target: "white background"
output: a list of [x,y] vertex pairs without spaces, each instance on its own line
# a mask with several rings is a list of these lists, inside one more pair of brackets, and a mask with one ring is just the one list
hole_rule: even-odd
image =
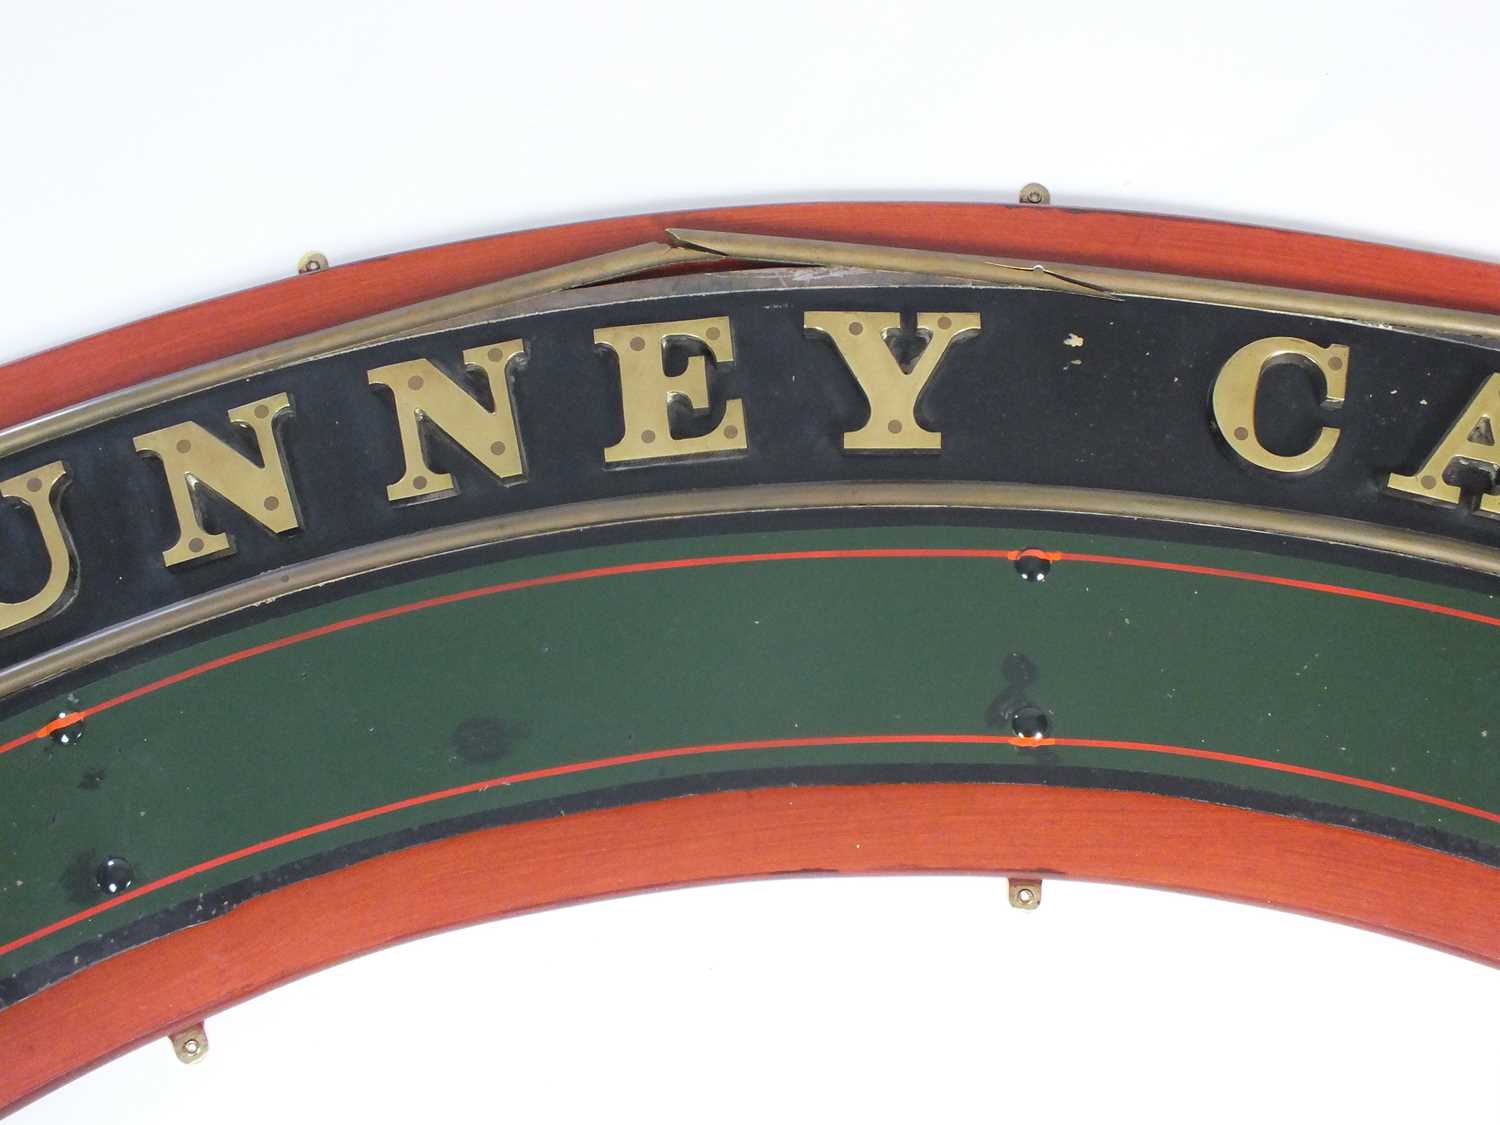
[[[1261,222],[1500,259],[1497,8],[1486,4],[802,3],[303,3],[8,4],[0,29],[0,360],[156,311],[285,275],[310,248],[338,262],[472,235],[669,207],[820,198],[1010,199],[1025,180],[1045,181],[1060,204],[1154,210]],[[788,880],[646,896],[515,919],[405,946],[288,986],[210,1021],[211,1055],[183,1068],[162,1041],[103,1068],[20,1112],[17,1122],[486,1121],[995,1121],[1500,1120],[1500,973],[1397,941],[1273,912],[1153,892],[1049,882],[1038,913],[1011,911],[998,879]]]

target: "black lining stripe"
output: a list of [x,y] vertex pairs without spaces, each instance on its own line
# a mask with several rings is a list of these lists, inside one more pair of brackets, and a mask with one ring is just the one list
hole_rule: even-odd
[[1391,817],[1367,814],[1326,803],[1218,783],[1121,770],[1037,764],[1009,765],[813,765],[728,772],[623,785],[445,819],[338,846],[203,893],[122,926],[0,980],[0,1008],[7,1007],[116,954],[214,918],[259,895],[387,853],[476,830],[670,798],[790,786],[987,783],[1037,784],[1172,796],[1356,829],[1499,867],[1500,847]]

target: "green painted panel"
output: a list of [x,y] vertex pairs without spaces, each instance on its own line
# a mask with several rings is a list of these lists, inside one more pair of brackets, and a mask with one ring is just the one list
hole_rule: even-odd
[[[1500,787],[1500,715],[1493,692],[1496,626],[1405,607],[1236,579],[1062,560],[1044,583],[1024,582],[1005,558],[823,558],[716,565],[599,577],[504,592],[388,618],[277,649],[146,694],[92,717],[76,744],[36,739],[0,757],[0,947],[106,900],[93,884],[93,866],[103,854],[128,856],[142,885],[289,832],[450,787],[624,755],[745,740],[1011,733],[995,707],[1021,654],[1036,672],[1023,693],[1050,712],[1057,744],[1038,748],[942,741],[752,749],[661,758],[503,784],[379,816],[277,846],[104,910],[0,956],[0,978],[205,891],[352,841],[485,810],[654,780],[804,768],[812,764],[982,766],[1031,771],[1093,767],[1232,787],[1278,800],[1313,801],[1500,849]],[[704,537],[553,553],[392,585],[217,637],[90,684],[68,706],[85,708],[201,663],[320,625],[458,591],[591,568],[724,554],[901,548],[1046,549],[1191,563],[1349,586],[1485,614],[1500,612],[1492,595],[1252,552],[1043,531],[891,527]],[[1333,773],[1474,806],[1474,813],[1339,781],[1160,752],[1065,745],[1072,738],[1186,747]],[[53,700],[0,725],[0,743],[40,727],[63,705]]]

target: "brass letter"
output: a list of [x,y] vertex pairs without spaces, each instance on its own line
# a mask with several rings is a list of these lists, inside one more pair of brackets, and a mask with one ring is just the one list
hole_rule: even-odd
[[402,478],[387,488],[389,502],[417,499],[434,499],[458,492],[452,475],[432,470],[425,457],[419,425],[423,420],[439,428],[492,474],[502,480],[524,477],[524,462],[519,436],[515,425],[511,383],[507,370],[512,359],[525,352],[524,340],[515,340],[468,349],[461,354],[465,367],[482,372],[494,404],[490,411],[427,359],[417,359],[377,368],[368,373],[369,384],[387,387],[394,397],[405,465]]
[[594,343],[612,350],[618,358],[624,425],[622,440],[603,451],[606,464],[684,456],[718,455],[747,449],[747,437],[741,400],[727,399],[719,427],[701,436],[674,436],[671,431],[669,408],[676,399],[700,416],[711,407],[704,356],[689,355],[684,373],[668,377],[664,365],[667,340],[684,339],[700,342],[718,364],[734,363],[730,320],[724,316],[697,320],[614,327],[595,330]]
[[[1457,505],[1462,497],[1462,490],[1444,480],[1444,475],[1454,462],[1475,462],[1491,471],[1491,479],[1500,468],[1495,441],[1495,425],[1500,422],[1500,371],[1490,375],[1458,419],[1415,475],[1409,476],[1394,474],[1388,476],[1385,486],[1388,490],[1440,504]],[[1479,497],[1477,513],[1500,519],[1500,494],[1488,491]]]
[[68,472],[63,462],[58,461],[0,483],[0,497],[19,502],[30,509],[37,522],[49,560],[49,573],[41,589],[30,597],[16,602],[0,602],[0,636],[7,635],[29,624],[36,623],[62,609],[71,590],[76,561],[70,540],[62,524],[57,505]]
[[928,341],[909,373],[901,368],[889,346],[889,337],[900,330],[900,314],[889,312],[828,312],[806,312],[803,328],[831,338],[869,403],[870,415],[863,428],[843,434],[843,449],[848,452],[928,452],[941,450],[942,434],[924,429],[915,419],[915,406],[951,343],[980,331],[980,314],[954,312],[921,314],[917,320],[918,332]]
[[1325,383],[1323,402],[1338,408],[1344,402],[1349,348],[1339,344],[1323,347],[1299,338],[1273,337],[1257,340],[1238,349],[1218,372],[1212,391],[1212,406],[1215,423],[1233,451],[1249,463],[1271,471],[1286,474],[1307,474],[1320,470],[1327,463],[1340,436],[1338,427],[1323,427],[1309,449],[1294,455],[1278,455],[1266,449],[1260,442],[1255,425],[1255,406],[1262,376],[1267,369],[1279,363],[1291,362],[1320,371]]
[[254,431],[263,463],[259,466],[194,422],[182,423],[135,437],[134,444],[138,452],[158,459],[163,465],[179,529],[178,540],[162,554],[167,567],[232,554],[235,548],[227,534],[207,532],[201,524],[199,489],[207,489],[235,506],[271,532],[280,534],[300,527],[296,504],[290,491],[275,432],[275,419],[292,408],[287,393],[280,393],[227,411],[230,422]]

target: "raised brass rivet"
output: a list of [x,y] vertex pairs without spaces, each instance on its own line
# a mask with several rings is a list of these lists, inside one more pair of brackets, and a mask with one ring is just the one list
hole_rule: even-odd
[[947,316],[940,316],[937,322],[938,328],[944,330],[951,328],[952,324],[951,318]]
[[[294,503],[282,503],[282,512],[268,518],[261,505],[265,495],[289,496],[291,491],[279,448],[269,424],[292,405],[288,393],[282,392],[257,401],[245,402],[225,412],[231,421],[252,430],[260,460],[223,442],[195,422],[180,423],[134,437],[134,449],[159,461],[165,475],[178,534],[176,542],[162,553],[162,561],[170,568],[200,559],[234,553],[236,547],[228,535],[211,532],[193,496],[200,485],[213,493],[275,534],[298,527]],[[257,421],[254,408],[263,405],[267,408],[266,422]]]
[[728,439],[733,439],[737,437],[739,432],[738,427],[731,425],[726,425],[724,428],[724,436]]
[[1280,475],[1318,472],[1329,460],[1342,432],[1337,426],[1322,426],[1309,445],[1294,454],[1277,454],[1263,446],[1256,433],[1255,406],[1264,373],[1273,365],[1290,359],[1322,372],[1324,385],[1320,401],[1336,409],[1344,402],[1346,373],[1328,363],[1333,357],[1342,360],[1340,368],[1347,367],[1347,345],[1336,344],[1325,347],[1297,337],[1272,336],[1255,340],[1239,348],[1226,360],[1215,377],[1211,391],[1211,419],[1239,460]]
[[260,404],[255,407],[254,412],[255,417],[263,419],[269,416],[269,407],[264,404]]
[[1327,361],[1329,367],[1334,370],[1340,370],[1343,366],[1343,358],[1336,356],[1330,356]]
[[719,329],[717,327],[711,326],[705,330],[705,337],[709,340],[715,340],[719,339],[721,334]]
[[893,419],[888,422],[887,428],[890,433],[895,434],[899,434],[902,430],[903,427],[901,421]]
[[[633,461],[698,456],[745,448],[746,428],[741,401],[731,398],[724,400],[720,423],[708,432],[684,436],[673,433],[672,417],[677,408],[688,407],[697,414],[712,409],[718,391],[711,364],[733,365],[732,328],[727,316],[695,320],[626,325],[594,330],[593,343],[617,356],[621,439],[603,451],[605,465],[617,465]],[[678,377],[667,374],[667,361],[675,341],[695,341],[700,353],[688,357]],[[735,425],[737,438],[726,438],[724,426]],[[711,328],[718,332],[717,341],[708,334]]]
[[1030,205],[1050,204],[1051,200],[1050,191],[1041,183],[1031,182],[1022,187],[1019,194],[1019,203]]
[[300,258],[297,267],[298,274],[306,274],[323,270],[329,267],[328,258],[320,252],[309,252]]
[[849,333],[856,336],[863,334],[864,327],[861,322],[856,321],[849,324]]
[[[1500,370],[1490,375],[1413,475],[1393,474],[1386,477],[1383,488],[1389,492],[1413,495],[1450,506],[1464,505],[1477,479],[1450,479],[1450,474],[1459,469],[1467,474],[1477,471],[1493,474],[1500,464],[1495,445],[1494,422],[1500,397]],[[1500,518],[1500,498],[1486,487],[1478,496],[1474,514]]]
[[1039,906],[1041,899],[1041,880],[1011,878],[1009,882],[1009,900],[1012,906],[1019,909],[1034,910]]
[[42,482],[40,478],[29,478],[26,486],[29,492],[37,492],[41,490],[42,486]]
[[369,384],[389,391],[397,416],[403,466],[400,478],[386,487],[386,497],[392,503],[426,500],[459,490],[451,476],[429,463],[422,440],[421,422],[432,425],[502,480],[525,476],[521,456],[495,460],[512,448],[519,453],[522,446],[512,416],[512,402],[506,368],[510,360],[525,354],[523,340],[513,340],[463,349],[460,367],[470,379],[482,378],[492,403],[483,404],[429,359],[416,359],[385,365],[366,372]]
[[267,497],[264,501],[264,508],[268,511],[276,511],[279,507],[279,499],[275,497]]

